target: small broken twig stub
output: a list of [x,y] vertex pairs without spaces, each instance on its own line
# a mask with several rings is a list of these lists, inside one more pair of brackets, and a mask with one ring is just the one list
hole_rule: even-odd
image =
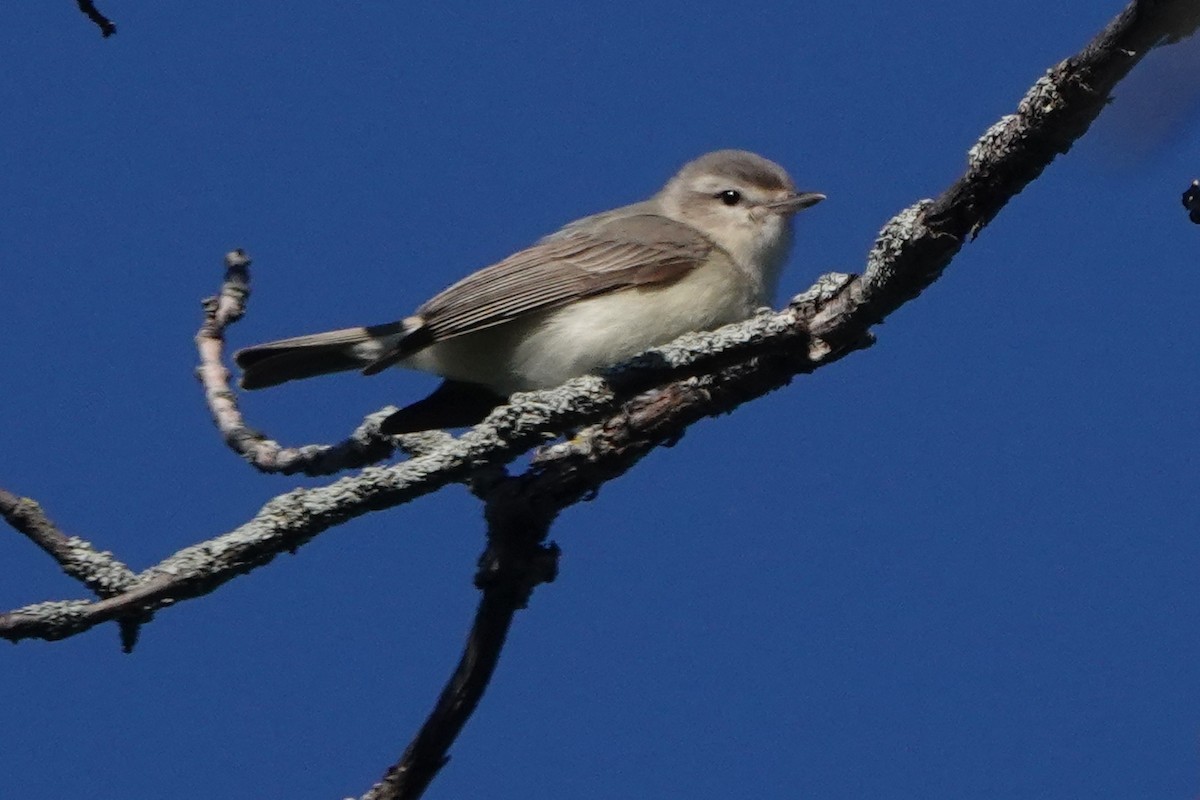
[[1189,213],[1189,219],[1196,224],[1200,224],[1200,180],[1193,180],[1187,190],[1185,190],[1182,196],[1182,203]]

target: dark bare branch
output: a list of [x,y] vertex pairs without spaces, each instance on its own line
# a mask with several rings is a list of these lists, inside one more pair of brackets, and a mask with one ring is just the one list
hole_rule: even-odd
[[108,38],[116,33],[116,26],[96,8],[93,0],[77,0],[77,4],[81,12],[85,14],[100,30],[103,38]]
[[[544,544],[551,524],[563,508],[591,495],[605,479],[624,472],[655,446],[679,436],[689,422],[728,409],[779,386],[773,377],[781,372],[765,370],[771,377],[758,384],[742,371],[753,370],[766,359],[758,358],[717,371],[716,376],[691,378],[633,399],[603,428],[613,434],[606,437],[602,460],[591,459],[588,449],[578,447],[582,434],[539,455],[536,469],[519,479],[509,478],[501,471],[478,475],[471,481],[473,492],[484,500],[490,546],[481,558],[475,584],[484,592],[464,653],[434,709],[401,759],[361,800],[416,800],[449,759],[448,752],[487,688],[515,611],[525,607],[536,585],[553,580],[557,570],[558,546]],[[837,276],[823,281],[792,304],[800,313],[810,313],[842,287],[849,276]],[[686,404],[694,414],[687,422],[681,413],[669,417],[674,428],[654,424],[664,407],[678,409]],[[570,467],[551,472],[544,469],[545,463],[568,464],[568,454],[576,457]],[[795,358],[795,348],[778,354],[777,358]],[[594,446],[600,441],[595,435],[586,438]],[[612,424],[618,419],[632,424]]]
[[483,593],[460,661],[429,716],[397,764],[390,767],[384,777],[363,796],[362,800],[414,800],[422,796],[429,784],[449,759],[448,751],[477,706],[490,681],[516,611],[525,608],[535,586],[555,579],[559,552],[558,546],[544,544],[553,515],[532,513],[527,502],[510,502],[515,483],[502,478],[487,489],[488,547],[481,557],[475,583]]

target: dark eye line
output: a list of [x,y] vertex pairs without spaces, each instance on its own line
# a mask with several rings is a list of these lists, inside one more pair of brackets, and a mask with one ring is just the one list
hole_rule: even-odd
[[742,197],[741,193],[735,190],[728,189],[718,192],[715,196],[716,198],[721,200],[725,205],[730,206],[736,205],[741,201]]

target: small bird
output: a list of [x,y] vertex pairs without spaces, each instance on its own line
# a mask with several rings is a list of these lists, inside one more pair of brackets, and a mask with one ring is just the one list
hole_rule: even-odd
[[242,349],[233,356],[244,372],[239,384],[246,389],[259,389],[302,378],[357,368],[369,376],[396,365],[436,374],[446,379],[431,395],[389,416],[381,426],[385,434],[474,425],[512,392],[554,387],[569,379],[620,362],[690,331],[707,330],[747,318],[771,300],[790,247],[794,214],[823,200],[824,194],[798,191],[783,167],[748,151],[720,150],[688,162],[650,199],[576,220],[534,244],[453,284],[400,321],[283,339]]

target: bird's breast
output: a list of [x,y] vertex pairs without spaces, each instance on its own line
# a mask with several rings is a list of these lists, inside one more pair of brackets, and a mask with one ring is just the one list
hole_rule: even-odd
[[574,303],[549,313],[536,323],[515,349],[511,368],[523,389],[556,386],[566,380],[625,360],[651,347],[664,344],[687,332],[710,329],[750,316],[759,303],[749,282],[741,272],[722,260],[708,263],[667,286],[630,288]]

